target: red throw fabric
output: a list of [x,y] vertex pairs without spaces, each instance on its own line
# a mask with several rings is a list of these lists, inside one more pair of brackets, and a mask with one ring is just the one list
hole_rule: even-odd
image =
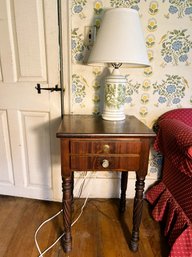
[[169,256],[172,257],[192,257],[192,226],[190,226],[182,233],[180,237],[178,237],[175,243],[172,248]]
[[146,198],[153,206],[153,210],[152,215],[156,221],[164,221],[165,225],[164,235],[168,238],[168,241],[171,248],[169,257],[192,257],[192,109],[181,109],[169,111],[161,116],[158,121],[158,131],[154,146],[155,149],[163,154],[164,160],[162,172],[163,176],[160,182],[148,190],[146,194]]
[[192,158],[192,146],[188,148],[188,155],[191,159]]
[[[170,252],[169,257],[192,257],[192,224],[182,208],[177,202],[170,191],[169,191],[164,183],[160,181],[160,183],[152,187],[148,192],[146,196],[147,200],[154,206],[152,213],[153,218],[157,221],[163,221],[165,225],[164,231],[164,235],[168,238],[168,242],[171,247],[171,251]],[[191,195],[187,197],[191,197]]]

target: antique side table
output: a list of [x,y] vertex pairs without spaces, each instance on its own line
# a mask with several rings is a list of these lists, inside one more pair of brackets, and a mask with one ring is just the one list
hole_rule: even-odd
[[126,195],[128,172],[131,171],[136,171],[136,179],[134,204],[133,213],[133,226],[130,247],[132,251],[137,251],[139,238],[139,228],[141,221],[143,200],[144,182],[148,167],[149,152],[151,140],[155,137],[155,133],[135,117],[133,116],[126,116],[126,119],[122,121],[110,121],[104,120],[100,117],[89,115],[64,115],[62,122],[56,136],[60,139],[61,147],[61,172],[63,183],[63,211],[64,229],[63,246],[65,252],[70,252],[72,248],[71,223],[71,208],[73,197],[73,171],[109,171],[122,172],[121,179],[120,213],[125,211]]

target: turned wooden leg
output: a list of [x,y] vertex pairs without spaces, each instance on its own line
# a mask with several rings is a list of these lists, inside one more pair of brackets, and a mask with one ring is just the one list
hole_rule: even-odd
[[133,226],[131,242],[130,249],[135,252],[138,250],[139,233],[139,229],[141,221],[143,204],[143,198],[144,184],[145,186],[144,180],[146,179],[141,179],[137,177],[137,179],[135,189],[136,190],[135,195],[134,201],[133,216]]
[[72,204],[72,211],[74,211],[74,193],[73,195],[74,187],[74,172],[72,172],[72,176],[71,180],[72,179],[71,186],[71,190]]
[[125,212],[126,204],[126,196],[127,184],[128,176],[128,172],[122,172],[121,175],[121,189],[120,204],[119,209],[120,213],[124,213]]
[[63,243],[63,247],[65,252],[70,252],[72,248],[72,244],[71,229],[71,214],[72,196],[72,175],[68,176],[70,177],[62,177],[63,181],[62,185],[63,189],[63,216],[64,230]]

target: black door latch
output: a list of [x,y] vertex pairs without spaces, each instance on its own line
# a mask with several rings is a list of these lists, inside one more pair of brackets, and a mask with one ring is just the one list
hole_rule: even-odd
[[61,88],[58,87],[58,85],[55,85],[55,87],[49,88],[42,88],[40,84],[36,84],[38,85],[34,88],[37,90],[38,94],[41,94],[41,90],[47,90],[52,92],[57,91],[61,91]]

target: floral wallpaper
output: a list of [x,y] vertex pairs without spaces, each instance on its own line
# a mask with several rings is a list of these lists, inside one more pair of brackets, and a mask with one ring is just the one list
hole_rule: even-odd
[[[101,113],[102,107],[102,87],[103,79],[108,72],[106,69],[86,65],[86,60],[90,50],[91,46],[87,44],[86,28],[94,26],[97,33],[99,28],[105,8],[116,8],[121,7],[132,8],[138,10],[140,16],[146,42],[146,46],[151,67],[144,69],[128,69],[122,68],[121,73],[127,76],[126,99],[126,113],[132,115],[136,116],[148,126],[152,127],[156,119],[163,113],[169,110],[177,108],[192,107],[192,0],[116,0],[71,0],[71,32],[72,74],[72,83],[71,87],[72,95],[72,112],[82,114],[97,114]],[[150,173],[158,173],[160,169],[162,159],[159,154],[153,153],[150,158]]]

